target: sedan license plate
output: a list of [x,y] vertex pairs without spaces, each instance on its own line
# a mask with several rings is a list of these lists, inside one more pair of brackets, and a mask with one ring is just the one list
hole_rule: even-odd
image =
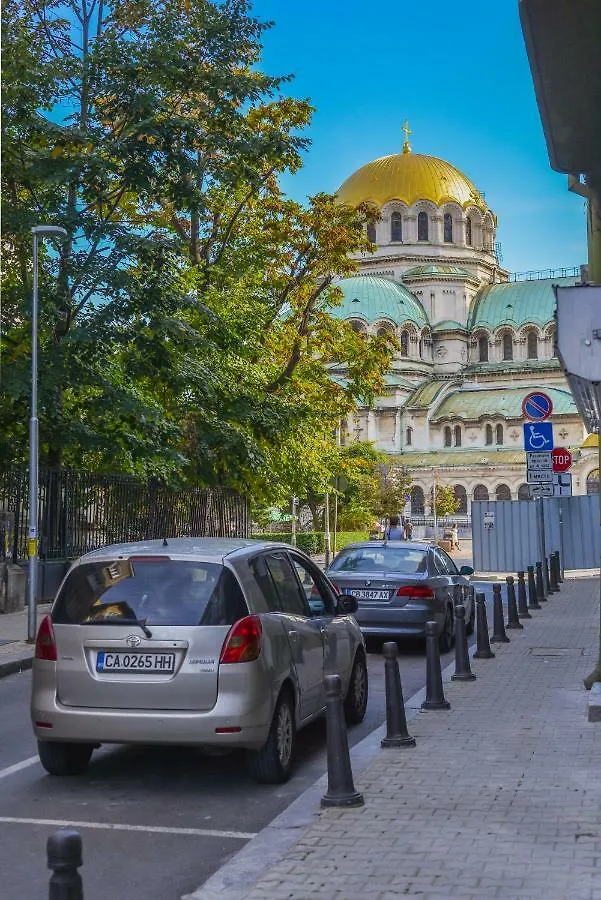
[[358,599],[375,600],[388,600],[390,596],[390,591],[386,590],[362,590],[354,589],[349,592]]
[[175,653],[139,653],[103,650],[98,652],[96,660],[96,672],[131,672],[143,674],[172,674],[175,670]]

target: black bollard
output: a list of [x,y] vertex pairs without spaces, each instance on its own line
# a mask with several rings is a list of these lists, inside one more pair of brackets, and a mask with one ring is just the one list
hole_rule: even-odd
[[518,578],[518,590],[517,594],[518,612],[519,618],[531,619],[532,617],[528,609],[527,597],[526,590],[525,575],[523,571],[517,572]]
[[550,558],[551,574],[553,588],[555,592],[560,592],[560,583],[559,585],[560,576],[558,562],[558,552],[552,553]]
[[473,658],[484,659],[494,658],[495,654],[491,651],[488,630],[485,593],[479,591],[476,595],[477,638],[477,649]]
[[321,807],[356,807],[364,804],[363,795],[355,790],[350,759],[346,726],[344,716],[341,678],[337,675],[328,675],[324,679],[326,706],[327,767],[328,777],[328,789],[321,799]]
[[555,551],[557,570],[558,580],[560,584],[563,583],[564,579],[562,572],[560,552],[559,550]]
[[507,587],[508,611],[507,629],[523,629],[524,626],[520,623],[518,613],[514,580],[513,576],[506,576]]
[[550,582],[549,569],[548,558],[545,556],[543,560],[543,580],[545,587],[545,592],[548,598],[553,592],[551,588]]
[[383,646],[383,652],[385,659],[385,679],[386,713],[387,735],[381,742],[381,747],[408,747],[416,745],[415,738],[409,735],[407,727],[401,681],[398,663],[398,648],[396,642],[386,642]]
[[468,648],[467,635],[465,617],[465,607],[461,604],[457,604],[455,608],[455,672],[452,676],[452,680],[472,681],[476,679],[476,675],[472,673],[470,666]]
[[527,567],[528,577],[528,605],[529,609],[541,609],[540,604],[538,603],[535,577],[534,572],[534,566],[530,565]]
[[450,703],[445,699],[443,689],[438,638],[437,622],[431,621],[425,624],[426,644],[426,698],[421,707],[428,710],[450,709]]
[[536,563],[536,585],[537,599],[539,603],[547,600],[545,592],[544,580],[543,577],[542,562],[538,561]]
[[61,829],[49,837],[47,841],[47,867],[53,871],[49,884],[49,900],[83,900],[83,885],[78,869],[82,864],[82,841],[79,833],[71,829]]
[[508,643],[510,640],[505,631],[504,617],[501,593],[501,584],[493,584],[493,635],[490,642],[497,643]]

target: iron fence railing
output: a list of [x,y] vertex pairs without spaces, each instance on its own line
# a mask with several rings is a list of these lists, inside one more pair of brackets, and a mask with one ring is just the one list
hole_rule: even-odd
[[[110,543],[175,536],[247,537],[249,530],[249,506],[246,498],[230,490],[222,488],[192,489],[173,489],[152,478],[145,482],[130,476],[94,474],[65,469],[59,470],[39,469],[39,512],[40,558],[45,559],[69,559]],[[11,522],[11,532],[4,535],[5,554],[15,562],[27,558],[28,474],[25,466],[14,466],[0,473],[0,516]]]

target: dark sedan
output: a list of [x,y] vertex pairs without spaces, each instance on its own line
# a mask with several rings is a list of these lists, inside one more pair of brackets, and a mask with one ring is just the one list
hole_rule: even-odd
[[473,632],[475,619],[474,590],[468,578],[474,571],[470,566],[463,566],[459,570],[448,554],[433,543],[398,541],[371,541],[349,545],[336,556],[328,570],[327,574],[341,592],[357,597],[358,609],[355,616],[365,637],[424,637],[426,622],[436,620],[438,627],[441,652],[450,651],[454,641],[454,610],[457,603],[465,605],[468,634]]

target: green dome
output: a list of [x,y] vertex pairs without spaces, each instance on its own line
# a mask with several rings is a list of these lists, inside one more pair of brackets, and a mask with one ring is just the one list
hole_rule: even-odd
[[487,285],[476,294],[470,310],[469,325],[471,329],[480,327],[492,330],[502,325],[517,327],[527,324],[533,324],[542,327],[554,320],[556,304],[553,285],[568,286],[576,284],[580,280],[576,277],[565,278],[528,280],[516,282],[509,282]]
[[474,278],[478,281],[477,276],[457,266],[444,264],[428,264],[410,268],[402,273],[402,279],[409,278],[431,276],[448,276]]
[[414,295],[402,284],[381,276],[367,275],[344,278],[333,285],[342,290],[344,297],[340,305],[330,310],[332,316],[343,319],[360,318],[370,324],[382,319],[387,319],[399,325],[409,321],[421,328],[429,324],[424,308]]

